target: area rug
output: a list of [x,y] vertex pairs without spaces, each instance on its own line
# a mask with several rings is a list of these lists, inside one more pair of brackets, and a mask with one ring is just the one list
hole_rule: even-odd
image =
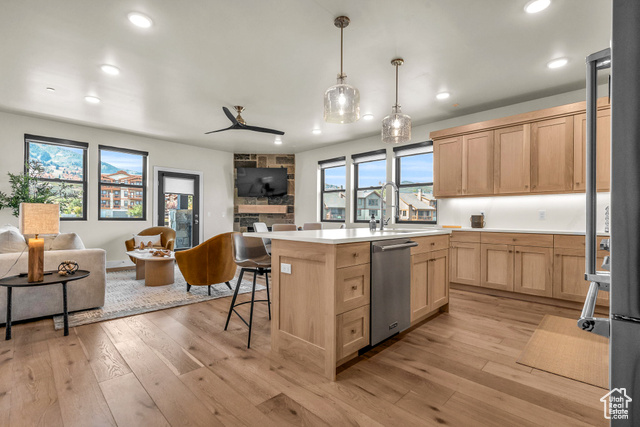
[[[186,282],[178,268],[175,268],[175,284],[164,286],[150,287],[144,286],[144,280],[135,280],[135,270],[108,272],[106,276],[106,286],[105,303],[102,308],[69,313],[69,326],[72,327],[144,313],[153,311],[211,300],[232,295],[234,293],[224,283],[212,285],[211,290],[212,296],[207,295],[207,286],[192,286],[190,292],[186,292]],[[63,329],[63,315],[53,316],[55,330]],[[251,281],[243,280],[239,293],[251,292],[252,285]],[[234,290],[237,278],[229,282]],[[265,287],[257,284],[255,291],[265,289]]]
[[524,349],[517,363],[606,389],[608,389],[608,369],[609,365],[608,340],[604,337],[583,331],[577,327],[577,320],[549,315],[545,316]]

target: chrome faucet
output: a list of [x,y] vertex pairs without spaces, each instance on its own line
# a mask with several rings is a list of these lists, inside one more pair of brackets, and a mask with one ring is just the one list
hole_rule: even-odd
[[397,186],[394,182],[390,181],[385,183],[380,187],[381,205],[381,210],[380,231],[384,230],[384,226],[388,224],[391,218],[390,216],[385,222],[384,215],[384,211],[383,207],[384,199],[384,192],[387,186],[390,184],[395,191],[395,205],[392,205],[391,208],[395,208],[395,220],[397,224],[399,217],[399,190]]

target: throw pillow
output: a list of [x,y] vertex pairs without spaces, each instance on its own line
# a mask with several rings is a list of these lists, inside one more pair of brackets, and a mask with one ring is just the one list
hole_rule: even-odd
[[161,246],[161,234],[157,234],[159,235],[151,235],[139,236],[141,235],[134,236],[134,244],[135,248],[139,248],[141,242],[144,242],[145,246],[148,246],[150,242],[152,246]]
[[16,227],[7,225],[0,228],[0,253],[7,253],[22,252],[27,246],[25,239]]
[[75,233],[71,232],[69,233],[61,233],[56,236],[51,245],[51,250],[81,250],[86,249],[80,237]]

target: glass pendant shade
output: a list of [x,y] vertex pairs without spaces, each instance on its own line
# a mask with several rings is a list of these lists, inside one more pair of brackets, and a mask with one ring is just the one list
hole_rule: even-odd
[[336,85],[330,87],[324,94],[324,120],[328,123],[353,123],[360,119],[360,107],[359,105],[360,97],[358,89],[345,83],[345,77],[339,77]]
[[410,116],[403,114],[399,105],[392,106],[392,113],[384,118],[382,122],[382,141],[386,143],[399,144],[407,142],[411,140],[411,120]]

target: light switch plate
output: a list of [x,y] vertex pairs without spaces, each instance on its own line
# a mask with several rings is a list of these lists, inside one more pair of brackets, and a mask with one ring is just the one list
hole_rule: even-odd
[[546,218],[546,211],[544,210],[539,210],[538,212],[539,216],[539,220],[545,220]]
[[292,271],[291,264],[283,263],[281,263],[281,272],[285,274],[292,274]]

